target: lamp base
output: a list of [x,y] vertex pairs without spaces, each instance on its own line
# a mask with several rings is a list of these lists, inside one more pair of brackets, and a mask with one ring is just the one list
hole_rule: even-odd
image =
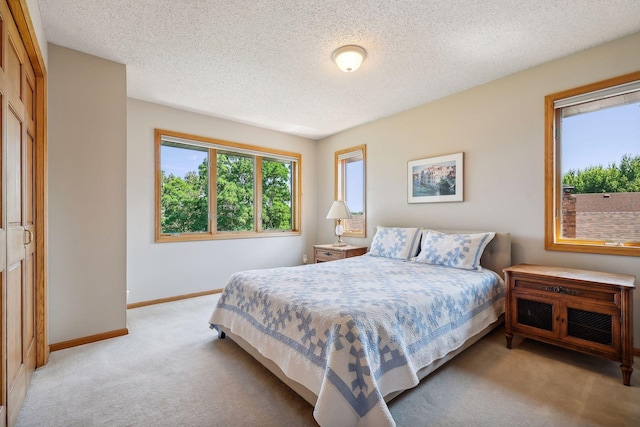
[[338,223],[335,229],[335,233],[338,238],[338,240],[332,245],[335,247],[340,247],[347,246],[347,244],[343,242],[341,238],[344,231],[344,229],[342,225],[341,224],[341,219],[337,219]]
[[347,244],[346,243],[342,241],[341,236],[342,238],[343,229],[340,223],[336,226],[336,234],[338,238],[338,240],[332,245],[335,247],[340,247],[347,246]]

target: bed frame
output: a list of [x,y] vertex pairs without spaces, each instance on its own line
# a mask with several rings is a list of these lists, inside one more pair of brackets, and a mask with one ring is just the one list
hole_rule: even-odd
[[[225,327],[218,325],[220,339],[228,336],[236,343],[282,381],[314,407],[317,400],[317,395],[303,385],[286,376],[282,370],[272,360],[265,357],[254,347],[242,338],[232,333]],[[511,239],[509,233],[497,233],[485,249],[481,261],[482,266],[495,272],[504,278],[503,269],[511,266]],[[498,320],[468,340],[462,346],[417,372],[417,376],[421,380],[475,343],[503,322],[503,315]],[[401,390],[384,395],[384,399],[387,403],[405,391]],[[461,230],[437,230],[446,233],[478,233],[473,231]]]

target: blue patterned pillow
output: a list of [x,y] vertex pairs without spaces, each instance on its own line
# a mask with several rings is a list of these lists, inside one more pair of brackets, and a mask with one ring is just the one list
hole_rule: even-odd
[[407,260],[414,257],[419,248],[420,236],[420,228],[406,228],[384,227],[379,226],[371,244],[371,248],[369,254],[375,256]]
[[480,270],[480,259],[485,248],[495,235],[493,232],[473,234],[449,234],[428,230],[423,230],[421,249],[420,253],[412,261],[420,263],[440,265],[467,270]]

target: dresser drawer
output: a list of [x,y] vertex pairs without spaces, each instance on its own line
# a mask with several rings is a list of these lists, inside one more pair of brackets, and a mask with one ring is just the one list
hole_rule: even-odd
[[546,294],[557,294],[588,299],[597,302],[617,304],[617,296],[620,293],[615,289],[599,287],[596,283],[588,286],[571,283],[558,280],[553,281],[520,279],[516,277],[513,281],[512,290],[530,290],[539,292],[541,295]]

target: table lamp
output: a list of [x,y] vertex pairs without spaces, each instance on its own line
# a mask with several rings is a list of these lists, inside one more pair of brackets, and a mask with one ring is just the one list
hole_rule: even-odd
[[351,213],[348,207],[344,201],[334,201],[326,217],[328,219],[332,219],[337,220],[337,224],[335,229],[335,233],[338,237],[338,241],[332,245],[335,246],[346,246],[346,244],[340,239],[344,232],[344,229],[341,223],[341,219],[351,219],[352,217]]

